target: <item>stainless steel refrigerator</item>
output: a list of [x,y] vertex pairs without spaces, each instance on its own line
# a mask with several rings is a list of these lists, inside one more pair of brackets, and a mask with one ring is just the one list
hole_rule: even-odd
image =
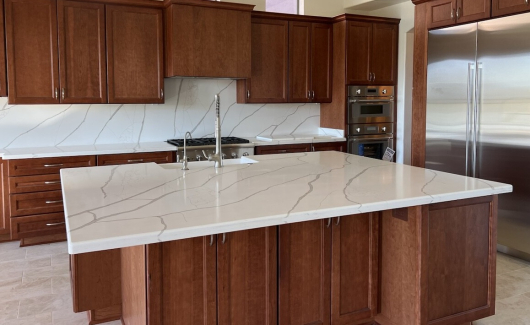
[[514,188],[514,193],[499,196],[498,250],[530,260],[530,13],[433,31],[429,32],[426,155],[426,168],[512,184]]

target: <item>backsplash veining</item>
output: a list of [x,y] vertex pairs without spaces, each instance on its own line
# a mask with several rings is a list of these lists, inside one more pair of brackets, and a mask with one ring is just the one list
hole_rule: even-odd
[[221,93],[222,136],[256,137],[256,135],[318,133],[320,121],[320,104],[264,104],[242,105],[236,103],[236,80],[188,79],[165,79],[166,103],[160,105],[110,104],[76,105],[8,105],[7,98],[0,98],[0,148],[15,148],[83,145],[164,141],[170,138],[182,138],[187,131],[192,132],[193,137],[212,137],[214,130],[214,94]]

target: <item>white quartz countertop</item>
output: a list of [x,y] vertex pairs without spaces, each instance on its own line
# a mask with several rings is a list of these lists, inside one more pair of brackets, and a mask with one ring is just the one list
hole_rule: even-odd
[[316,152],[312,153],[258,156],[250,157],[257,163],[249,164],[229,165],[217,170],[208,162],[190,163],[190,171],[182,172],[180,164],[144,164],[67,169],[61,170],[69,253],[74,254],[168,241],[311,220],[448,201],[511,192],[513,186],[504,184],[465,177],[336,152]]

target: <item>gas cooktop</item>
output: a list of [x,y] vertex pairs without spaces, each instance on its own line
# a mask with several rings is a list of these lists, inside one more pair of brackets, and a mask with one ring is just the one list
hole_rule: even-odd
[[[216,138],[197,138],[193,139],[187,139],[185,144],[189,147],[204,146],[215,146],[216,142]],[[246,144],[251,142],[249,140],[235,137],[222,137],[221,140],[222,145]],[[167,141],[167,142],[180,148],[184,146],[184,139],[171,139]]]

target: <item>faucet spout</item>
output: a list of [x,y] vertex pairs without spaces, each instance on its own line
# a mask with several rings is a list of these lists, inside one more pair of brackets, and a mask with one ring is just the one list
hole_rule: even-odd
[[219,168],[223,167],[222,149],[221,142],[221,130],[220,107],[220,97],[218,93],[215,97],[216,116],[215,127],[216,148],[215,153],[211,158],[211,160],[215,161],[215,168]]

